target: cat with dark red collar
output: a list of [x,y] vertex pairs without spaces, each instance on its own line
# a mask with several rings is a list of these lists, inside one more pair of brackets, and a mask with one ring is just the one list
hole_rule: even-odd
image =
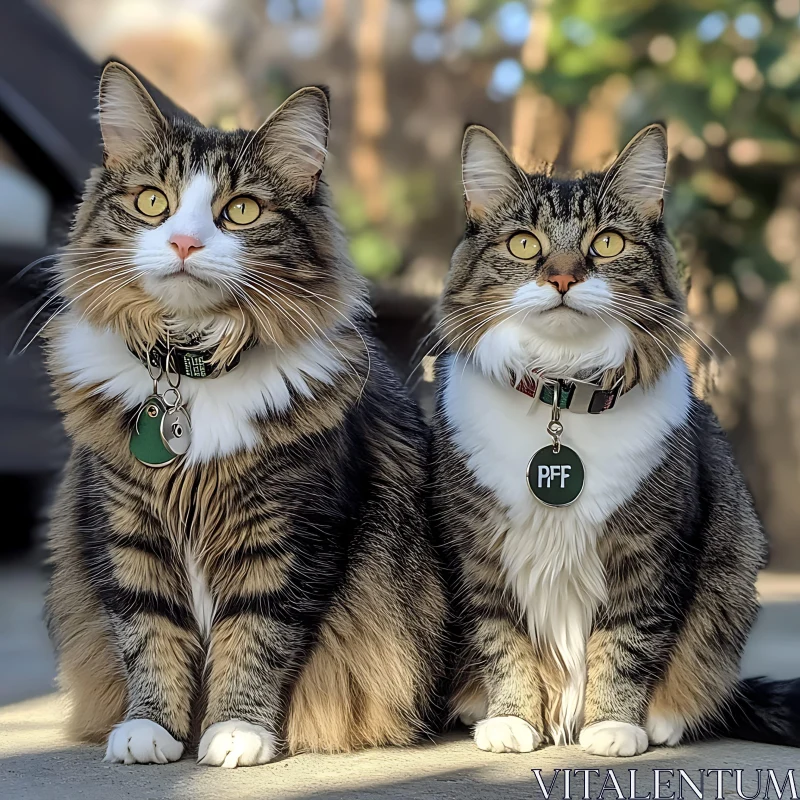
[[446,351],[437,363],[438,401],[435,420],[434,509],[451,569],[462,648],[452,713],[473,724],[477,747],[496,752],[528,752],[542,744],[579,742],[589,753],[631,757],[654,745],[674,745],[691,737],[718,734],[800,746],[800,682],[739,681],[740,656],[757,611],[755,580],[767,557],[766,537],[730,448],[710,408],[696,397],[678,345],[688,332],[675,255],[662,220],[667,151],[665,128],[654,124],[639,132],[608,170],[570,179],[521,171],[490,131],[472,125],[463,138],[463,173],[468,228],[453,257],[441,304],[439,326]]

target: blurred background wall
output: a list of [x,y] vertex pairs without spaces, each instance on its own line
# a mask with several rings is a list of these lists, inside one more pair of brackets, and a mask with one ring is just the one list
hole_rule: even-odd
[[[527,168],[552,161],[558,169],[602,169],[633,131],[656,118],[667,121],[671,156],[668,220],[681,247],[691,283],[690,309],[701,338],[715,354],[710,360],[696,344],[687,353],[734,443],[772,537],[774,569],[800,568],[800,0],[536,0],[47,0],[46,6],[27,0],[4,0],[4,7],[44,9],[41,25],[68,32],[90,63],[119,56],[203,122],[225,128],[256,126],[292,89],[307,83],[327,83],[332,93],[332,153],[326,168],[358,268],[376,283],[375,298],[387,337],[406,372],[463,225],[458,153],[464,124],[477,121],[492,128]],[[61,242],[75,192],[50,187],[52,174],[64,169],[57,154],[44,157],[20,144],[17,116],[0,113],[0,251],[16,238],[14,256],[0,257],[7,272],[24,251],[48,253]],[[63,102],[58,50],[46,36],[37,44],[34,36],[21,58],[7,59],[0,73],[0,106],[7,86],[48,54],[29,90],[44,104]],[[30,374],[6,402],[0,390],[0,423],[18,434],[19,405],[42,404],[46,391],[36,377],[36,346],[25,352]],[[71,161],[73,174],[97,152],[97,130],[87,121],[86,133],[74,132],[72,142],[87,140],[82,154]],[[92,97],[82,97],[60,112],[61,125],[88,120]],[[2,305],[23,322],[31,300],[7,288]],[[54,444],[53,457],[22,472],[43,475],[61,458]],[[10,452],[1,467],[10,481],[20,457]],[[21,197],[30,209],[23,232],[18,221]],[[43,432],[57,429],[43,408]]]

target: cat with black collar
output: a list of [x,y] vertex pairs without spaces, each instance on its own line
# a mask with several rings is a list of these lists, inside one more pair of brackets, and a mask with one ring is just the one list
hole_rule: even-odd
[[113,61],[103,71],[98,97],[105,160],[91,175],[54,275],[52,301],[58,309],[46,325],[48,367],[73,448],[54,510],[49,539],[53,569],[47,601],[48,625],[58,653],[59,680],[70,705],[68,732],[75,739],[104,743],[109,763],[168,763],[196,747],[200,764],[227,767],[263,764],[282,751],[343,752],[369,745],[410,744],[429,731],[439,712],[446,602],[426,516],[428,434],[419,410],[400,384],[371,333],[367,287],[351,263],[323,175],[330,114],[326,92],[314,86],[297,91],[255,131],[209,129],[185,114],[163,113],[131,70]]

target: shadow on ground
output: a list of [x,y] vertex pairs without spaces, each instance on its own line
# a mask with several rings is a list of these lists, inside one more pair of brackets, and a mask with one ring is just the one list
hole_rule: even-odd
[[[631,797],[630,770],[636,770],[635,796],[655,795],[654,769],[673,770],[674,774],[661,773],[662,797],[679,792],[679,768],[700,788],[705,780],[704,798],[717,798],[716,772],[701,778],[701,770],[743,770],[741,790],[745,796],[763,796],[767,781],[766,770],[772,768],[782,784],[788,770],[798,766],[798,750],[724,741],[668,750],[655,750],[636,758],[611,762],[584,754],[577,748],[547,748],[535,754],[482,754],[464,736],[428,746],[401,750],[381,750],[345,756],[299,756],[261,767],[226,770],[200,767],[188,760],[165,766],[122,766],[102,763],[102,748],[64,748],[0,758],[4,797],[20,800],[62,800],[66,798],[160,800],[198,800],[284,798],[291,800],[328,800],[334,798],[437,798],[444,800],[467,800],[490,797],[517,799],[544,797],[532,770],[538,768],[546,788],[555,777],[551,797],[564,798],[564,769],[591,769],[589,797],[618,797],[606,770],[611,767],[625,797]],[[571,774],[569,797],[584,798],[584,775]],[[723,797],[737,797],[735,777],[723,773]],[[696,797],[684,780],[684,797]],[[756,769],[763,770],[760,787]]]

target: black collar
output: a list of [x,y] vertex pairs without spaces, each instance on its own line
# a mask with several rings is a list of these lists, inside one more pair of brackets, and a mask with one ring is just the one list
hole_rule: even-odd
[[135,350],[129,345],[130,350],[142,363],[151,368],[165,372],[176,373],[189,378],[199,378],[216,377],[235,368],[240,362],[242,352],[251,348],[257,343],[252,338],[235,355],[229,362],[223,365],[214,362],[214,358],[217,348],[199,349],[196,342],[181,346],[173,344],[168,347],[165,342],[159,341],[145,355]]

